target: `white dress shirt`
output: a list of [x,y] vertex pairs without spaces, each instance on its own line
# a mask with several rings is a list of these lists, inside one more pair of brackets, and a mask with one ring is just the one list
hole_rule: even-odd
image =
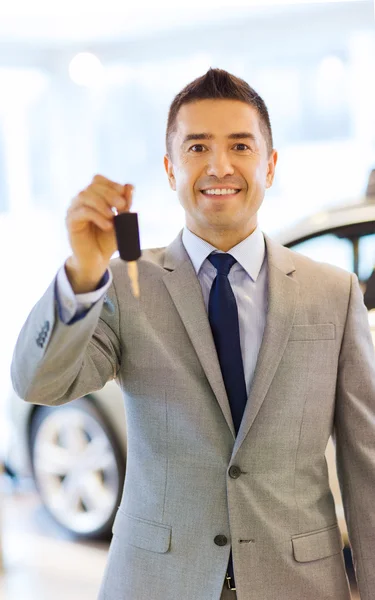
[[[237,261],[230,270],[228,277],[231,286],[237,303],[239,322],[241,351],[247,392],[249,394],[251,387],[259,351],[263,336],[268,305],[268,273],[264,237],[258,225],[253,233],[228,251]],[[217,253],[222,252],[204,240],[198,237],[185,227],[183,231],[182,240],[196,272],[202,289],[203,297],[207,313],[210,290],[217,270],[207,258],[212,252]]]
[[[228,278],[236,299],[239,319],[240,340],[247,394],[250,391],[259,351],[263,336],[268,305],[268,276],[265,244],[263,235],[258,225],[251,235],[228,251],[237,261],[230,270]],[[213,281],[216,276],[216,270],[207,257],[213,252],[222,252],[193,233],[185,226],[183,230],[182,241],[194,268],[201,286],[205,306],[208,314],[208,307],[209,295]],[[89,310],[93,304],[99,300],[112,283],[112,274],[109,268],[109,281],[97,290],[84,294],[74,294],[69,282],[63,265],[57,274],[57,293],[63,322],[67,323],[75,316]]]

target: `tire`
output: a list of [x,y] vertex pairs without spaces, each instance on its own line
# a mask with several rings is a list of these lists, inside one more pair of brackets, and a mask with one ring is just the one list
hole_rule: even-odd
[[68,532],[78,539],[111,539],[113,521],[121,500],[125,475],[125,462],[122,452],[115,436],[108,423],[91,398],[85,397],[54,408],[41,406],[34,413],[30,428],[30,455],[33,477],[37,491],[46,510],[52,518],[64,531]]

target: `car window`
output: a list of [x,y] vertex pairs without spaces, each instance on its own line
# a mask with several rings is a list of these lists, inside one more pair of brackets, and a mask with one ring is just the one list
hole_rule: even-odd
[[353,247],[351,241],[345,238],[339,238],[332,234],[324,234],[292,246],[289,246],[294,250],[316,261],[329,263],[342,268],[348,271],[353,271]]
[[369,234],[361,237],[359,241],[359,279],[362,281],[367,281],[369,278],[375,266],[375,234]]

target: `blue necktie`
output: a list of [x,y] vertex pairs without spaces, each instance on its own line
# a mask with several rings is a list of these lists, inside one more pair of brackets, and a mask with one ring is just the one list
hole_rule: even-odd
[[213,282],[209,296],[208,315],[224,382],[230,406],[236,435],[238,432],[247,400],[247,396],[241,351],[237,303],[228,278],[229,271],[236,261],[230,254],[212,254],[207,258],[217,270],[217,275]]
[[[207,258],[217,270],[217,275],[212,285],[209,298],[208,315],[224,382],[230,406],[236,435],[238,432],[247,400],[247,394],[240,343],[240,337],[237,305],[235,297],[228,279],[229,271],[236,261],[230,254],[212,254]],[[228,574],[231,578],[231,587],[235,587],[233,564],[231,550],[228,565]]]

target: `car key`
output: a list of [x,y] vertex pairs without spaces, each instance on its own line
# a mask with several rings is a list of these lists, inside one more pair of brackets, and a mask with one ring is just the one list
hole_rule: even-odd
[[140,295],[137,260],[141,255],[138,221],[138,213],[124,212],[114,216],[114,223],[117,242],[120,258],[127,262],[127,269],[131,284],[133,296],[139,298]]

